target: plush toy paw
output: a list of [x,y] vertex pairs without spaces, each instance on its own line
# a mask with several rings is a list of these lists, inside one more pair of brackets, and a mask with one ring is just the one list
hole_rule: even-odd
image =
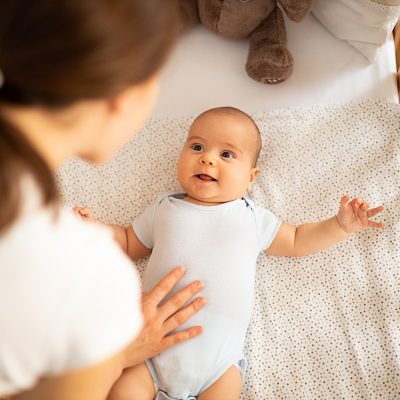
[[221,36],[234,39],[241,39],[250,38],[250,46],[246,69],[249,76],[258,82],[267,83],[279,83],[289,78],[293,69],[293,58],[287,47],[286,30],[283,9],[291,20],[300,21],[310,12],[313,0],[179,0],[180,9],[182,17],[182,27],[189,27],[199,22]]
[[266,44],[253,49],[249,53],[248,60],[246,66],[246,71],[250,77],[259,82],[272,84],[281,82],[287,79],[291,74],[293,70],[293,58],[290,52],[285,46],[278,44]]

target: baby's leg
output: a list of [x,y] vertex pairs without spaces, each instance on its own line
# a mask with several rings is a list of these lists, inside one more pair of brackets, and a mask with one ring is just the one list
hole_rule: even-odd
[[145,363],[124,370],[124,371],[120,377],[114,384],[106,400],[154,400],[156,394],[153,379]]
[[222,376],[202,393],[198,398],[198,400],[218,400],[222,399],[227,400],[239,400],[241,392],[242,386],[242,381],[241,374],[239,370],[236,366],[231,366]]

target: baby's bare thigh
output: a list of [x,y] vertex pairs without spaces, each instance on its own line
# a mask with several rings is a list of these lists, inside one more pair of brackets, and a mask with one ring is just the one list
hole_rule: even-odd
[[231,366],[222,376],[202,393],[198,398],[198,400],[217,400],[221,399],[228,400],[239,400],[241,392],[242,386],[242,379],[241,374],[239,370],[236,366]]
[[137,366],[126,369],[124,371],[118,380],[114,384],[106,400],[154,400],[156,394],[152,377],[145,363],[144,363]]

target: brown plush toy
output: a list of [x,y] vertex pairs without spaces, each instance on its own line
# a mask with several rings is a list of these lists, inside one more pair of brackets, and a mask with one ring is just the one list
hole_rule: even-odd
[[199,22],[223,37],[236,39],[250,38],[250,45],[246,67],[246,71],[251,78],[263,83],[278,83],[285,80],[291,75],[293,68],[293,58],[286,46],[287,42],[285,24],[282,12],[278,5],[280,5],[290,20],[299,22],[309,14],[313,0],[180,0],[180,6],[183,18],[184,27],[193,26]]

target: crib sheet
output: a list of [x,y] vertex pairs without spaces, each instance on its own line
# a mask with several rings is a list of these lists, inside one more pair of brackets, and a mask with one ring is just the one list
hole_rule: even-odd
[[[242,400],[264,400],[400,399],[400,196],[400,107],[385,100],[370,100],[329,106],[311,106],[302,108],[280,109],[253,114],[262,131],[263,147],[259,162],[262,172],[255,183],[251,196],[255,202],[266,206],[283,220],[296,224],[328,218],[337,212],[339,201],[343,194],[364,197],[374,206],[383,203],[386,208],[381,218],[386,225],[384,230],[365,230],[352,236],[345,241],[321,253],[301,258],[274,257],[263,255],[258,258],[254,314],[248,333],[245,352],[248,360],[248,370]],[[120,150],[116,158],[103,166],[95,167],[78,160],[71,160],[61,167],[58,180],[67,205],[85,205],[91,208],[97,218],[112,223],[128,224],[162,191],[179,190],[175,174],[178,153],[192,118],[186,117],[150,119],[132,142]],[[137,264],[141,272],[145,267],[146,259]]]

